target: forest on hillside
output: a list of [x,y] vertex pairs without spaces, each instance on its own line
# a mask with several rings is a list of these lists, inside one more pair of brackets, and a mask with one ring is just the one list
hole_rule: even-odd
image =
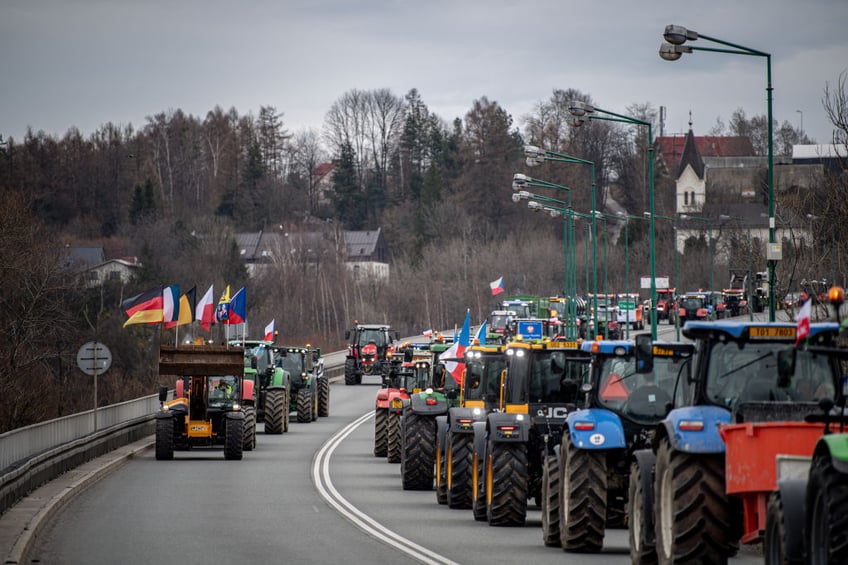
[[[90,385],[74,365],[79,344],[97,337],[113,348],[113,366],[100,382],[101,405],[155,392],[157,384],[151,347],[171,337],[156,326],[123,326],[122,299],[159,284],[177,284],[203,292],[212,283],[219,295],[225,286],[248,288],[247,313],[255,334],[273,317],[285,343],[309,342],[330,351],[341,348],[343,333],[354,321],[389,322],[404,336],[430,328],[448,328],[460,323],[467,307],[479,322],[494,305],[487,283],[503,275],[509,293],[562,294],[564,274],[562,221],[534,213],[512,199],[512,174],[520,172],[569,188],[568,194],[548,193],[583,213],[591,210],[591,168],[550,162],[530,170],[525,163],[523,146],[528,143],[595,162],[597,208],[603,209],[608,194],[635,216],[648,209],[647,137],[645,128],[594,120],[577,129],[569,126],[568,101],[593,102],[590,95],[575,89],[558,90],[517,121],[496,102],[482,96],[462,117],[448,121],[432,113],[415,89],[400,97],[387,90],[347,91],[332,104],[321,127],[292,133],[285,128],[284,112],[267,105],[256,115],[216,107],[200,118],[175,109],[151,116],[138,128],[108,124],[86,137],[73,128],[60,138],[30,130],[22,140],[0,137],[0,184],[8,212],[0,220],[0,279],[5,287],[0,402],[0,431],[91,407]],[[382,228],[390,253],[391,276],[387,283],[355,283],[339,252],[323,257],[318,270],[298,254],[276,261],[257,278],[249,278],[233,236],[238,232],[266,230],[338,232]],[[113,282],[87,290],[79,279],[62,270],[62,250],[69,245],[102,245],[108,258],[137,257],[142,265],[138,278],[126,286]],[[626,239],[604,231],[605,280],[611,290],[636,289],[649,264],[646,222],[630,222]],[[727,124],[715,123],[709,135],[749,135],[757,152],[765,153],[768,126],[764,116],[749,117],[739,108]],[[687,242],[685,282],[697,285],[708,277],[706,242]],[[656,214],[673,215],[674,178],[655,171]],[[848,133],[844,79],[826,97],[835,126]],[[774,126],[776,154],[789,154],[794,143],[811,141],[785,121]],[[316,168],[327,161],[335,164],[330,202],[321,203]],[[583,267],[587,262],[584,228],[577,226],[578,289],[584,292]],[[624,113],[655,125],[658,113],[650,103],[629,106]],[[669,272],[675,260],[673,246],[657,245],[657,272]],[[657,242],[670,240],[671,226],[657,221]],[[826,213],[845,218],[844,204],[833,204]],[[845,190],[844,179],[823,191]],[[625,246],[630,277],[624,280]]]

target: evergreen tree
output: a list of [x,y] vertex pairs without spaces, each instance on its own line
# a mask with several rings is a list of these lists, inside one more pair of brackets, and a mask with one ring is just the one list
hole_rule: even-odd
[[355,153],[350,143],[343,143],[337,163],[333,173],[333,200],[336,212],[336,216],[342,223],[346,229],[357,230],[364,226],[366,217],[366,202],[358,187],[356,167]]

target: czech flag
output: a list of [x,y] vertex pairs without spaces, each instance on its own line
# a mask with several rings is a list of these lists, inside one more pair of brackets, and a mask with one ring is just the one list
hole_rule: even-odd
[[274,327],[275,321],[274,319],[265,327],[265,331],[264,340],[267,341],[274,341]]
[[222,323],[231,325],[245,323],[246,321],[246,288],[242,287],[232,298],[229,302],[227,319]]
[[487,322],[484,320],[480,326],[475,336],[475,344],[480,345],[486,345],[487,326]]
[[202,328],[207,331],[211,331],[211,327],[215,320],[214,313],[214,294],[213,285],[210,285],[210,287],[196,307],[195,312],[195,319],[199,321]]
[[500,278],[490,283],[490,287],[492,295],[494,296],[504,292],[504,284],[503,277]]
[[127,299],[122,302],[122,307],[129,318],[122,327],[132,324],[149,323],[158,323],[163,321],[163,287],[159,286],[145,292]]
[[445,359],[444,363],[446,371],[450,373],[454,380],[461,386],[463,378],[463,371],[466,363],[452,360],[451,359],[463,359],[465,351],[470,346],[470,310],[468,310],[461,330],[458,339],[454,341],[450,348],[439,356]]

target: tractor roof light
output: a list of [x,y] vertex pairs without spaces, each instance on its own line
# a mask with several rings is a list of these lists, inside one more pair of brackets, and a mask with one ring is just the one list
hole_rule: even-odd
[[831,304],[838,308],[845,300],[845,293],[843,288],[838,286],[834,286],[829,289],[828,294],[828,299]]

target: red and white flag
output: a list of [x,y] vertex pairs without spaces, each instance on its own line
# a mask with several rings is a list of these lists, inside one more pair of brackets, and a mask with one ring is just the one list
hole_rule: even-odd
[[211,327],[214,322],[214,296],[213,285],[210,285],[210,287],[201,300],[197,303],[195,315],[195,319],[199,321],[202,328],[203,328],[207,331],[211,331]]
[[798,345],[801,341],[809,336],[810,332],[811,310],[812,299],[808,299],[800,309],[796,318],[797,323],[796,338],[795,345]]
[[470,310],[467,311],[464,323],[457,340],[439,357],[445,359],[444,364],[446,370],[460,386],[462,385],[463,377],[462,373],[465,368],[465,363],[460,361],[454,361],[449,359],[460,359],[464,358],[465,350],[470,346]]
[[267,341],[274,341],[274,327],[275,321],[274,319],[265,327],[265,331],[264,340]]
[[421,334],[425,337],[432,337],[434,333],[432,329],[427,329],[429,330],[426,330]]
[[504,284],[503,277],[496,280],[491,282],[490,285],[491,292],[493,296],[498,294],[504,292]]

